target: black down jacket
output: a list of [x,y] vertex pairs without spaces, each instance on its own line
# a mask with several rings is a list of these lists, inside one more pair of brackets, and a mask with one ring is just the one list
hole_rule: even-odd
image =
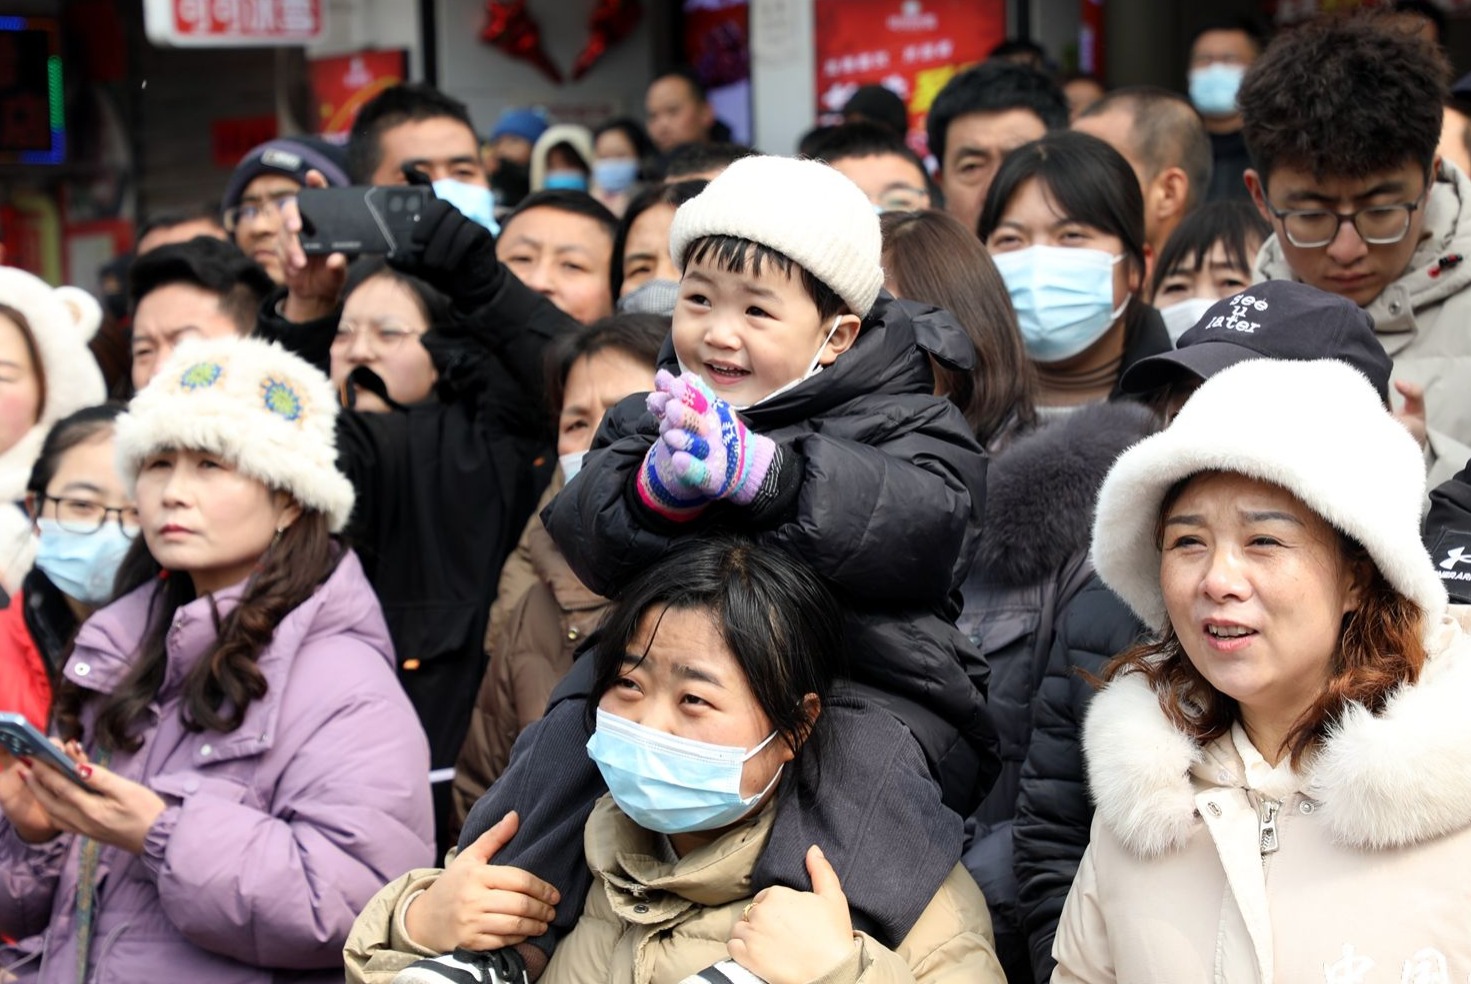
[[1158,420],[1148,408],[1130,401],[1086,406],[1017,439],[994,456],[987,473],[987,522],[976,561],[962,588],[965,608],[957,624],[984,653],[991,668],[989,705],[998,730],[1002,768],[995,786],[967,824],[968,842],[964,862],[982,888],[990,908],[999,958],[1013,984],[1032,980],[1028,950],[1017,911],[1017,886],[1013,868],[1012,826],[1022,769],[1033,734],[1033,708],[1044,678],[1055,626],[1092,573],[1087,559],[1097,491],[1114,460],[1124,449],[1156,430]]
[[[503,563],[533,511],[555,463],[551,433],[543,410],[544,352],[552,337],[577,327],[575,322],[497,263],[489,280],[480,286],[481,305],[424,336],[441,378],[433,398],[384,413],[343,412],[338,419],[338,465],[355,487],[357,499],[346,535],[356,548],[382,606],[397,655],[399,677],[429,738],[434,769],[452,769],[464,738],[476,691],[485,669],[483,634]],[[337,317],[298,325],[281,320],[268,297],[256,334],[279,342],[328,371]],[[435,784],[436,828],[441,853],[455,842],[449,835],[449,781]]]
[[1089,841],[1094,806],[1088,792],[1081,739],[1082,722],[1095,689],[1091,679],[1099,677],[1108,661],[1144,638],[1145,628],[1127,607],[1094,573],[1058,619],[1044,679],[1033,711],[1033,734],[1021,775],[1013,832],[1014,866],[1018,889],[1018,908],[1031,953],[1034,978],[1039,983],[1049,981],[1055,965],[1050,953],[1061,911]]
[[752,429],[776,440],[791,471],[785,505],[764,517],[726,503],[714,503],[695,521],[673,525],[644,508],[634,489],[638,469],[659,432],[640,395],[625,400],[608,414],[581,472],[543,512],[545,525],[575,572],[589,588],[608,597],[667,552],[676,539],[713,528],[736,528],[787,551],[829,579],[846,601],[851,677],[866,687],[865,696],[893,711],[914,733],[941,784],[945,802],[963,816],[974,808],[997,774],[995,735],[984,700],[988,672],[982,656],[953,625],[960,610],[959,588],[979,543],[987,459],[957,407],[934,395],[927,350],[945,352],[962,331],[945,312],[883,295],[850,350],[813,378],[741,414]]

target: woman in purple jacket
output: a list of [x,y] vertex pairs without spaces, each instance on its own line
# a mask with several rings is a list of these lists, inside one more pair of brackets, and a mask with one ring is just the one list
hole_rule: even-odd
[[0,934],[30,938],[30,956],[5,969],[23,982],[180,982],[229,983],[342,980],[341,950],[357,912],[386,880],[433,860],[427,745],[416,717],[394,676],[392,648],[379,606],[355,555],[333,539],[352,511],[353,489],[334,466],[335,399],[324,375],[273,345],[233,338],[183,347],[116,424],[120,468],[135,485],[142,532],[118,574],[118,598],[83,625],[63,674],[52,725],[85,780],[80,786],[38,761],[0,761]]

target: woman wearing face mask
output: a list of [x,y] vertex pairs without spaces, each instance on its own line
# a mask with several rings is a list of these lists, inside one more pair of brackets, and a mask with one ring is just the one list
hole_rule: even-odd
[[1100,139],[1066,130],[1050,134],[1007,155],[988,191],[978,229],[1009,291],[1028,354],[1037,368],[1040,386],[1039,407],[1044,413],[1058,413],[1120,395],[1117,385],[1122,373],[1137,360],[1170,349],[1168,337],[1157,314],[1141,299],[1146,265],[1142,200],[1137,178],[1125,159]]
[[1159,311],[1173,344],[1192,327],[1214,302],[1241,291],[1252,283],[1252,265],[1257,252],[1272,230],[1250,202],[1212,202],[1197,208],[1175,229],[1161,251],[1151,285],[1151,304]]
[[585,127],[573,124],[559,124],[548,128],[536,142],[533,148],[530,164],[531,191],[554,190],[589,191],[594,154],[592,133]]
[[101,323],[102,309],[89,293],[74,287],[54,288],[26,271],[0,266],[0,504],[9,503],[12,508],[0,508],[0,592],[10,594],[20,590],[22,580],[32,568],[37,544],[30,515],[23,507],[33,464],[53,424],[77,410],[102,403],[107,395],[102,375],[86,344]]
[[[960,866],[952,870],[904,940],[892,950],[853,928],[841,872],[833,869],[816,843],[806,853],[809,884],[751,892],[751,871],[766,847],[775,817],[845,779],[825,757],[825,711],[853,699],[832,689],[845,659],[836,602],[817,576],[782,552],[725,536],[687,542],[629,585],[603,622],[602,644],[582,666],[591,678],[589,754],[610,788],[585,823],[585,844],[594,882],[585,899],[560,899],[530,873],[486,863],[518,827],[514,813],[469,845],[444,871],[415,871],[382,890],[360,917],[346,951],[349,982],[388,981],[416,956],[472,942],[482,949],[545,925],[555,906],[582,906],[582,916],[552,957],[540,981],[673,984],[714,965],[732,963],[768,982],[1000,982],[980,892]],[[398,975],[399,982],[448,980],[431,960]]]
[[631,394],[651,390],[659,350],[669,332],[669,319],[658,315],[620,314],[559,336],[548,354],[548,398],[556,412],[558,469],[502,572],[484,643],[490,663],[478,694],[463,748],[456,762],[453,791],[455,836],[475,801],[503,771],[515,739],[524,728],[541,717],[555,684],[571,666],[573,652],[594,628],[608,601],[582,585],[542,525],[539,513],[577,473],[607,410]]
[[615,236],[610,274],[612,293],[620,310],[671,315],[678,296],[679,272],[669,254],[669,234],[677,208],[698,195],[709,183],[701,178],[653,186],[641,192],[630,202],[621,219]]
[[111,597],[115,575],[138,530],[138,516],[114,464],[113,423],[122,408],[116,404],[83,409],[58,422],[48,434],[32,470],[26,501],[39,542],[36,564],[0,614],[0,710],[21,713],[41,730],[48,724],[52,693],[65,651],[81,622]]
[[287,967],[297,982],[341,980],[341,949],[354,916],[384,878],[433,858],[427,745],[393,670],[393,651],[383,616],[356,556],[336,539],[354,505],[353,487],[336,468],[335,401],[326,377],[273,345],[233,337],[182,346],[116,423],[117,461],[136,497],[140,530],[118,574],[118,599],[97,612],[79,630],[57,690],[53,723],[82,785],[39,760],[0,759],[0,930],[18,937],[45,931],[45,946],[22,979],[39,983],[180,980],[213,984],[278,981]]
[[653,145],[643,128],[637,121],[629,117],[619,117],[604,123],[594,130],[594,158],[592,166],[593,194],[616,215],[622,216],[643,177],[643,163],[654,155]]

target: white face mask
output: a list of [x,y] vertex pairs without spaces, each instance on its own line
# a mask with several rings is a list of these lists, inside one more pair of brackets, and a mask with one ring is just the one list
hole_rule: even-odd
[[[801,375],[751,403],[732,407],[740,412],[765,403],[790,390],[820,372],[822,368],[819,364],[823,351],[831,341],[840,326],[844,316],[840,315],[835,318],[831,327]],[[677,362],[681,373],[690,371],[677,356]]]
[[570,483],[575,476],[580,472],[587,452],[573,452],[559,456],[559,463],[566,482]]
[[1209,309],[1217,303],[1216,299],[1194,297],[1158,309],[1173,345],[1178,342],[1180,337],[1191,328],[1195,326]]

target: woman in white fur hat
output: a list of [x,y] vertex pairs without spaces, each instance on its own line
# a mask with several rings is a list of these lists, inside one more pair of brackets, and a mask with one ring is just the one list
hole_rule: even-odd
[[103,377],[87,345],[101,321],[101,307],[87,292],[75,287],[55,288],[29,273],[13,267],[0,267],[0,588],[12,595],[32,566],[36,549],[31,521],[21,505],[34,462],[52,425],[79,409],[102,403],[107,396]]
[[1257,361],[1228,368],[1202,385],[1170,427],[1121,455],[1100,492],[1093,547],[1098,574],[1157,634],[1157,641],[1126,652],[1109,665],[1109,684],[1092,702],[1084,733],[1090,788],[1097,805],[1090,846],[1065,907],[1054,948],[1057,981],[1466,981],[1471,975],[1471,714],[1471,642],[1447,612],[1446,594],[1418,537],[1425,473],[1419,449],[1364,377],[1341,363]]

